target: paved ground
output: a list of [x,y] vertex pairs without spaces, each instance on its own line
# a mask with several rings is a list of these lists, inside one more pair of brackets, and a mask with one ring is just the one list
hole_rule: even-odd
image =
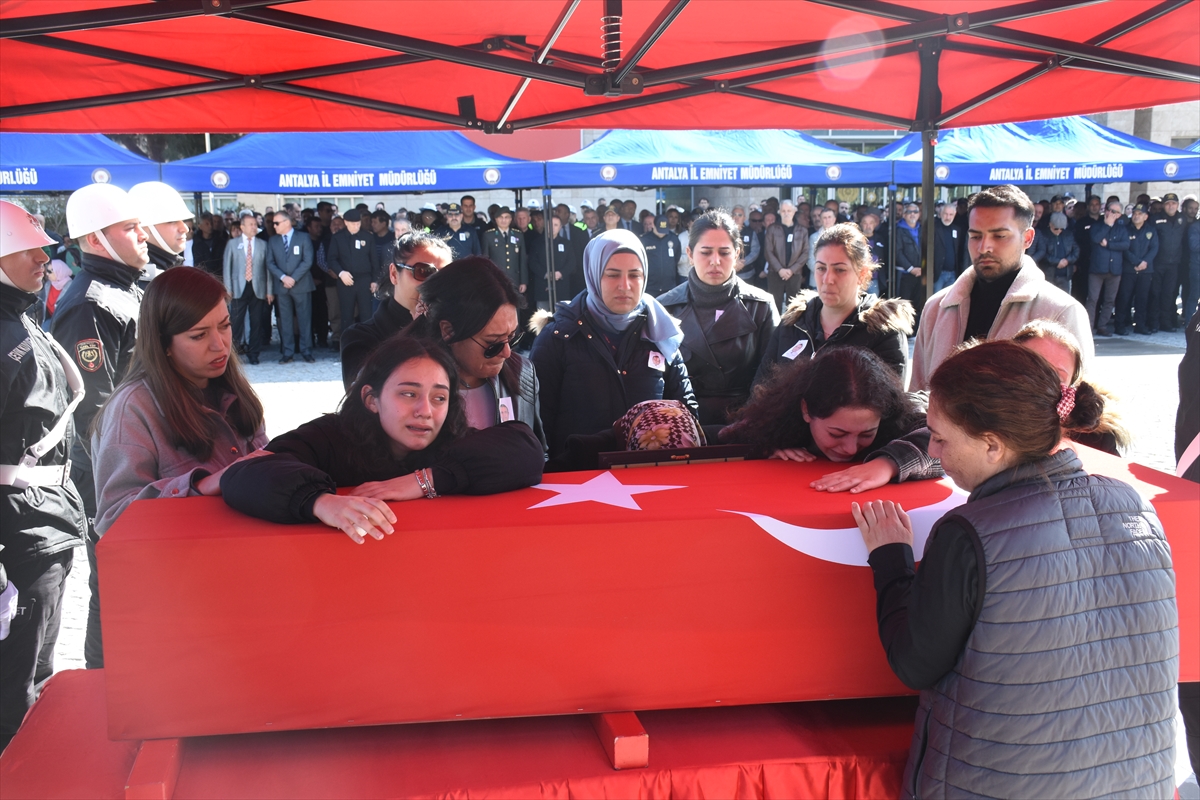
[[[1097,359],[1089,374],[1096,381],[1119,396],[1121,412],[1135,439],[1129,459],[1174,475],[1173,435],[1178,395],[1177,369],[1184,350],[1184,335],[1180,332],[1096,340]],[[342,396],[340,365],[334,352],[317,349],[315,365],[299,362],[283,365],[265,357],[262,364],[245,368],[266,409],[268,436],[288,431],[317,415],[335,410]],[[83,667],[83,634],[86,621],[88,563],[80,549],[69,581],[60,637],[56,651],[56,670]],[[1179,727],[1180,778],[1189,773],[1181,723]]]

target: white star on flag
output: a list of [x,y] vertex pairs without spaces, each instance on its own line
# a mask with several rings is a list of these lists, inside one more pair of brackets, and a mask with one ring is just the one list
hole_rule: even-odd
[[632,496],[637,494],[675,489],[688,488],[684,486],[656,485],[624,485],[615,478],[611,472],[605,472],[581,484],[557,484],[543,483],[531,487],[556,492],[557,496],[531,506],[527,510],[589,501],[636,510],[642,510]]

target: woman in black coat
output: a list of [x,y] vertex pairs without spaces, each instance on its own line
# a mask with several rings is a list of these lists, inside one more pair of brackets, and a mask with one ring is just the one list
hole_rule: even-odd
[[682,400],[695,414],[696,400],[678,347],[684,336],[665,309],[654,298],[643,295],[647,258],[642,242],[630,231],[619,229],[602,232],[590,241],[584,253],[584,277],[587,288],[552,316],[542,312],[530,322],[537,334],[531,353],[540,384],[540,409],[551,460],[561,465],[568,437],[574,434],[591,435],[607,429],[637,402],[656,399]]
[[692,265],[686,282],[660,296],[659,301],[680,323],[684,338],[681,350],[699,403],[701,424],[724,424],[727,420],[727,414],[744,404],[770,339],[780,320],[772,295],[736,277],[736,266],[741,250],[740,230],[729,215],[720,210],[710,210],[695,219],[689,231],[688,255]]
[[772,335],[755,379],[757,385],[779,364],[801,358],[810,359],[824,347],[857,346],[871,350],[896,371],[901,380],[905,381],[908,362],[908,337],[913,331],[914,312],[910,301],[898,298],[883,300],[865,291],[877,266],[872,258],[870,242],[853,224],[839,224],[823,232],[816,244],[814,276],[818,292],[803,292],[790,302],[780,325]]
[[[518,489],[540,482],[544,458],[541,444],[524,422],[510,422],[480,430],[469,430],[462,398],[457,390],[457,369],[453,357],[441,344],[400,334],[384,342],[367,360],[337,414],[325,415],[271,441],[266,448],[272,455],[237,462],[222,475],[221,487],[226,503],[238,511],[275,522],[292,523],[320,521],[344,532],[357,543],[393,532],[397,517],[386,503],[457,494],[483,495]],[[357,486],[349,495],[336,495],[337,486]]]

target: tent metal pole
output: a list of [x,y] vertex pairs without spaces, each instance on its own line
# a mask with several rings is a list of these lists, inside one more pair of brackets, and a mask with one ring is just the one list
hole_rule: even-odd
[[[554,262],[553,239],[553,226],[550,218],[552,213],[552,191],[548,184],[543,188],[543,211],[546,264],[546,282],[548,294],[548,299],[551,313],[555,310],[557,302],[557,287],[553,275],[556,266]],[[530,280],[530,286],[534,283],[532,274]],[[536,306],[537,299],[535,296],[534,305]]]
[[898,191],[893,197],[891,206],[887,207],[888,217],[888,232],[889,274],[889,295],[894,298],[899,297],[898,290],[898,273],[896,259],[896,241],[898,220],[895,206],[899,197]]
[[924,279],[926,302],[934,294],[935,234],[936,217],[934,191],[934,149],[937,134],[936,121],[941,114],[942,98],[939,82],[939,67],[944,37],[918,43],[918,54],[920,61],[920,72],[916,119],[922,138],[922,233],[925,239],[922,275]]
[[[63,13],[8,18],[0,32],[0,39],[21,37],[39,34],[85,31],[108,27],[204,15],[207,13],[201,3],[191,0],[160,0],[154,3]],[[223,4],[227,10],[217,12],[226,15],[236,10],[297,2],[300,0],[225,0]]]
[[[548,54],[582,0],[569,0],[568,4],[563,8],[549,36],[533,57],[533,61],[538,64],[544,63]],[[495,124],[497,130],[503,128],[523,94],[531,82],[531,78],[525,77],[512,95]]]
[[688,4],[689,0],[670,0],[633,48],[632,52],[619,64],[612,79],[613,85],[619,85],[636,66]]
[[539,64],[457,46],[453,46],[310,16],[268,8],[258,8],[235,12],[234,17],[274,27],[306,33],[319,37],[357,43],[429,58],[435,60],[545,81],[551,83],[584,89],[586,73],[543,64]]

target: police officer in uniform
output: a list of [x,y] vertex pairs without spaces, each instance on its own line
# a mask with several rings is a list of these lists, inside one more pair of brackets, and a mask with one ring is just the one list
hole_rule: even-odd
[[501,207],[497,212],[495,220],[496,227],[484,232],[482,239],[482,254],[501,268],[517,288],[518,292],[523,294],[527,291],[529,281],[527,257],[522,234],[510,228],[513,217],[511,209],[507,207]]
[[67,201],[66,214],[69,235],[82,249],[81,269],[59,298],[52,324],[52,334],[74,358],[88,394],[74,411],[75,430],[79,432],[71,451],[71,476],[82,498],[88,519],[87,553],[91,567],[90,586],[91,592],[85,646],[85,661],[88,668],[103,668],[102,636],[100,630],[98,576],[95,558],[96,535],[92,524],[97,509],[87,432],[97,411],[127,372],[133,355],[142,292],[136,283],[149,261],[146,231],[140,226],[139,210],[126,192],[110,184],[92,184],[75,191]]
[[[1170,192],[1163,195],[1162,211],[1151,218],[1150,223],[1154,226],[1159,243],[1159,249],[1155,261],[1148,303],[1148,325],[1151,332],[1159,330],[1176,331],[1179,316],[1175,306],[1180,287],[1179,270],[1184,257],[1186,222],[1183,214],[1179,212],[1179,199],[1176,193]],[[1185,317],[1190,316],[1185,308]]]
[[458,260],[465,257],[482,255],[482,250],[476,230],[474,226],[464,224],[462,206],[457,203],[449,203],[445,214],[446,224],[441,226],[434,232],[435,236],[444,240],[450,248],[453,255],[452,260]]
[[143,287],[160,272],[182,264],[188,229],[187,221],[192,219],[193,215],[178,192],[166,183],[155,181],[148,181],[131,186],[129,193],[139,211],[139,218],[149,238],[148,245],[149,262],[140,282]]
[[47,275],[49,258],[41,248],[54,243],[34,218],[19,206],[0,200],[0,349],[5,357],[0,358],[0,501],[0,752],[8,745],[42,686],[53,672],[53,653],[59,629],[62,600],[75,549],[86,534],[86,519],[82,501],[71,480],[69,455],[75,432],[71,411],[83,398],[83,382],[69,355],[24,312],[33,305]]
[[668,218],[664,215],[655,216],[653,229],[639,237],[645,247],[647,256],[647,271],[644,290],[647,295],[657,297],[674,288],[678,283],[677,266],[682,249],[677,235],[670,230]]
[[[344,329],[357,322],[369,320],[373,312],[372,298],[382,274],[371,237],[363,228],[361,212],[357,209],[350,209],[342,216],[346,227],[331,236],[327,257],[327,264],[330,271],[337,275],[340,283],[338,291],[341,324]],[[354,315],[356,301],[358,306],[358,316]]]

